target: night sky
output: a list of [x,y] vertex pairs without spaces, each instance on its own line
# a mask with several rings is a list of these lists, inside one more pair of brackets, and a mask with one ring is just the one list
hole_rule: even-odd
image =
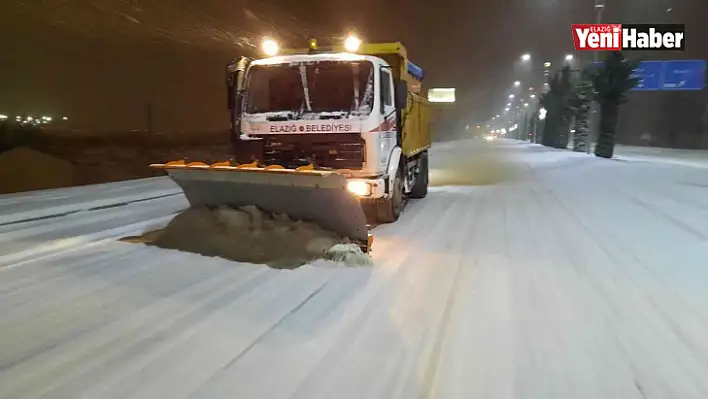
[[[560,62],[566,53],[574,51],[569,23],[594,23],[593,0],[549,0],[349,1],[136,0],[3,0],[0,6],[0,41],[3,54],[0,58],[0,113],[12,115],[20,113],[68,116],[73,128],[104,131],[146,128],[147,105],[152,105],[155,129],[161,131],[222,129],[227,125],[224,88],[224,66],[230,58],[253,53],[261,37],[268,35],[287,43],[305,46],[308,37],[317,37],[322,45],[354,31],[367,41],[403,41],[412,60],[425,68],[427,87],[449,86],[458,88],[458,112],[463,120],[473,122],[484,120],[503,109],[505,92],[514,80],[539,84],[543,61]],[[683,54],[651,54],[655,58],[708,58],[708,0],[609,0],[603,22],[644,23],[687,23],[687,52]],[[519,64],[519,56],[526,51],[533,55],[533,70]]]

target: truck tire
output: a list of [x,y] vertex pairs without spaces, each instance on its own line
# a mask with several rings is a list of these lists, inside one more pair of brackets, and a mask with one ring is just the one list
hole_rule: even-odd
[[377,221],[383,223],[391,223],[398,220],[405,204],[404,189],[401,168],[399,167],[396,174],[391,192],[391,197],[379,199],[374,204]]
[[409,195],[410,198],[421,199],[427,196],[429,181],[428,153],[427,151],[426,151],[421,154],[419,161],[420,174],[417,177]]

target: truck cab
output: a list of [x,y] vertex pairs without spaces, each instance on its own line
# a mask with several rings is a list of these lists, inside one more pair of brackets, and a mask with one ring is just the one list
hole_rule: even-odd
[[257,162],[291,169],[309,167],[321,170],[333,170],[348,176],[348,190],[358,197],[372,219],[383,222],[390,222],[398,219],[407,198],[423,198],[427,192],[428,176],[427,152],[430,142],[428,101],[419,95],[423,71],[408,60],[405,48],[400,43],[378,44],[360,44],[352,49],[350,37],[345,47],[318,48],[313,40],[308,49],[273,51],[274,43],[263,47],[271,50],[268,57],[254,60],[244,58],[230,63],[227,72],[228,100],[232,118],[231,134],[235,157],[238,162]]

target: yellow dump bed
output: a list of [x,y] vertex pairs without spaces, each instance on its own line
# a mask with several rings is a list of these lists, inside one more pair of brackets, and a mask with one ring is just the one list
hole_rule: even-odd
[[428,100],[420,95],[422,90],[423,70],[408,60],[407,51],[402,44],[397,43],[363,44],[360,48],[359,53],[380,57],[391,65],[395,81],[402,80],[406,82],[409,91],[407,108],[403,114],[403,137],[402,150],[404,155],[409,157],[428,149],[431,145],[432,140],[430,127],[431,117],[431,105]]
[[414,93],[409,93],[408,106],[404,115],[402,152],[405,156],[409,157],[428,149],[431,145],[432,140],[430,127],[431,115],[431,106],[427,99]]

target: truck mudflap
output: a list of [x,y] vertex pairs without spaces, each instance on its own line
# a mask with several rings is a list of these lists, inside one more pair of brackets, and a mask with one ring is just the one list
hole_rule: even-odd
[[152,164],[151,167],[165,170],[173,181],[178,184],[184,193],[191,207],[230,206],[234,207],[252,205],[271,213],[284,213],[295,219],[316,223],[323,228],[350,239],[361,247],[365,252],[369,253],[373,239],[369,233],[365,214],[358,198],[347,190],[347,177],[340,172],[315,170],[311,165],[293,169],[286,169],[278,165],[260,167],[255,163],[231,166],[229,162],[216,163],[210,165],[199,162],[186,163],[182,161],[174,161],[163,164]]

